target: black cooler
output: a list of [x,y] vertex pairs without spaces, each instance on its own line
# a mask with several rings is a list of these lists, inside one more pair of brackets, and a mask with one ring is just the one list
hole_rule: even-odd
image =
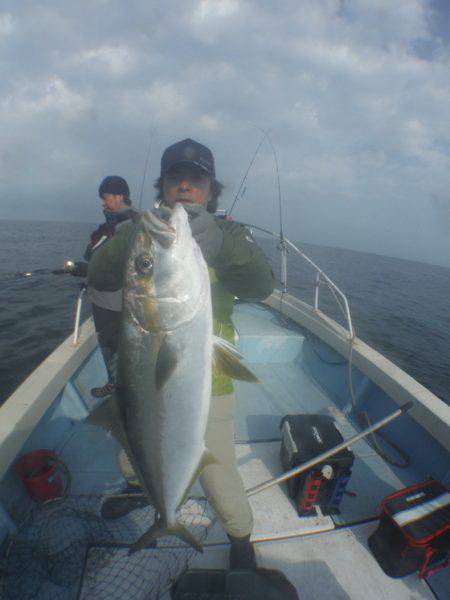
[[[300,516],[315,515],[314,507],[318,504],[323,514],[335,514],[339,512],[339,506],[349,480],[354,459],[354,454],[349,448],[345,448],[337,454],[318,464],[310,470],[286,481],[288,494],[294,501]],[[302,415],[286,415],[281,422],[282,440],[280,456],[284,470],[287,471],[300,465],[343,442],[343,438],[338,430],[332,417],[324,415],[300,414]]]

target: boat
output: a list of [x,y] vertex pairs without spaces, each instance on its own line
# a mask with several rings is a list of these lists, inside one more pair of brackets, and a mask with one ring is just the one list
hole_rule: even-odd
[[[331,416],[345,442],[394,412],[396,417],[383,427],[384,438],[363,437],[350,445],[355,458],[346,491],[335,514],[325,514],[318,505],[310,514],[301,517],[284,484],[269,486],[250,498],[255,520],[253,536],[258,566],[281,571],[295,587],[300,598],[400,599],[423,598],[448,598],[450,572],[444,569],[420,580],[415,573],[396,579],[386,576],[372,555],[367,540],[378,524],[380,501],[391,493],[432,478],[450,485],[450,407],[355,334],[347,298],[317,265],[287,239],[281,241],[281,283],[271,296],[261,303],[236,303],[233,318],[236,331],[236,346],[261,383],[234,382],[237,398],[235,447],[241,475],[247,489],[253,489],[284,474],[280,459],[281,419],[290,413]],[[163,538],[156,548],[149,548],[128,556],[128,549],[155,516],[152,507],[144,504],[115,521],[104,521],[99,510],[105,498],[123,493],[125,481],[118,459],[118,444],[110,434],[84,421],[100,401],[91,397],[90,388],[103,384],[106,373],[91,318],[79,325],[81,294],[73,333],[20,386],[0,408],[0,578],[2,598],[170,598],[170,588],[185,569],[210,570],[227,568],[229,542],[208,506],[198,482],[194,486],[180,516],[202,542],[205,551],[201,555],[174,538]],[[36,503],[19,475],[18,465],[24,456],[40,456],[40,450],[49,458],[54,480],[60,483],[56,499]],[[317,272],[313,306],[288,293],[286,259],[288,247]],[[323,288],[331,291],[342,311],[344,325],[320,311]],[[39,472],[27,477],[35,483]]]

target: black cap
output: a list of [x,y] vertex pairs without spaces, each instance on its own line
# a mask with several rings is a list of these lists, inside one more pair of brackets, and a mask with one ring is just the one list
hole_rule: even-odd
[[163,153],[161,161],[161,177],[174,166],[181,163],[188,163],[199,167],[208,173],[211,177],[215,178],[215,172],[214,159],[211,151],[205,146],[189,138],[169,146]]
[[128,199],[130,195],[129,187],[126,181],[122,177],[118,176],[107,176],[102,182],[99,187],[98,191],[100,196],[105,193],[110,194],[115,194],[122,195]]

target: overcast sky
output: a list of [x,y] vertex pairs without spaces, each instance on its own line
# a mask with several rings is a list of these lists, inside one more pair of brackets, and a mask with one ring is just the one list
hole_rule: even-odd
[[[124,1],[2,0],[0,4],[0,177],[1,218],[100,222],[102,218],[97,194],[98,184],[106,174],[119,174],[126,178],[138,203],[147,151],[154,130],[150,167],[144,195],[144,206],[151,207],[161,153],[167,145],[189,136],[209,146],[215,152],[217,177],[226,187],[221,206],[229,207],[262,135],[256,126],[269,130],[278,155],[286,234],[293,240],[373,252],[450,266],[450,0],[130,0]],[[270,146],[266,141],[256,159],[234,216],[273,229],[279,228],[276,177]]]

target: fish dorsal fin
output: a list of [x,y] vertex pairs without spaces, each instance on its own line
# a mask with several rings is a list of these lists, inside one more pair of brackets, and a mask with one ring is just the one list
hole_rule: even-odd
[[233,379],[256,383],[260,383],[257,378],[242,362],[243,357],[232,344],[222,338],[213,335],[213,370],[215,374],[223,374],[228,376]]
[[155,386],[158,391],[162,389],[174,370],[178,362],[178,359],[176,353],[169,343],[169,339],[166,334],[160,346],[155,366]]

